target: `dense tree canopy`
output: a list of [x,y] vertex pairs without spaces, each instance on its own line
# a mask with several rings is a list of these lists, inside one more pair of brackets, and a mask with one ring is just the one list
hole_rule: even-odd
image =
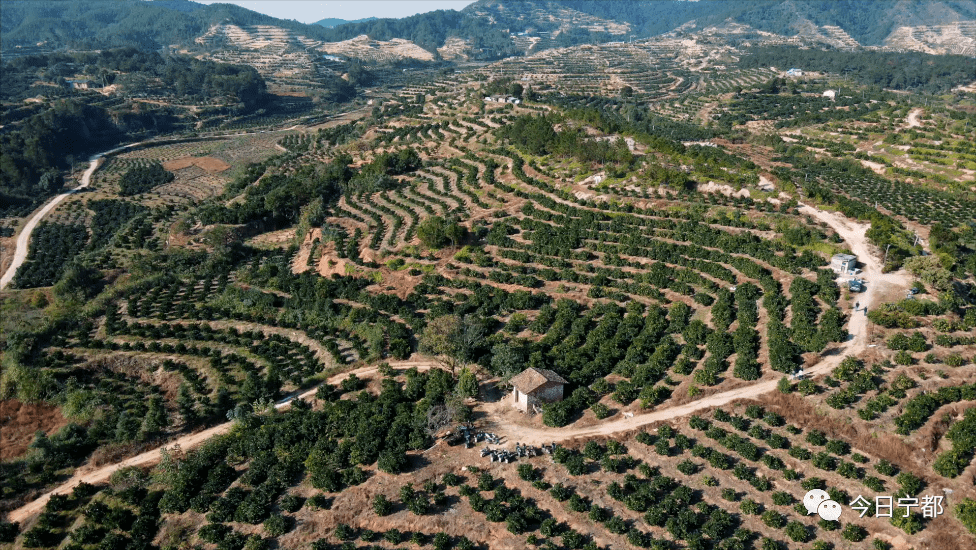
[[174,175],[163,168],[161,164],[157,162],[146,166],[138,166],[131,168],[123,174],[119,181],[120,189],[119,194],[122,196],[128,196],[146,192],[158,186],[171,181],[174,179]]
[[740,61],[740,66],[745,68],[774,66],[779,67],[797,67],[806,70],[849,75],[863,84],[899,90],[922,90],[935,93],[946,91],[953,87],[970,83],[976,80],[976,66],[971,57],[960,55],[932,55],[916,52],[843,51],[795,48],[783,46],[752,48]]

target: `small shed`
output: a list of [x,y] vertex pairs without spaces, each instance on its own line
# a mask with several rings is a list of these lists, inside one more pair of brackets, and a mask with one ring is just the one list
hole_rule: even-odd
[[563,397],[564,387],[568,382],[551,370],[531,367],[525,370],[510,380],[513,387],[513,405],[523,412],[530,412],[534,410],[534,406],[540,403],[549,403],[561,401]]
[[803,76],[803,72],[801,69],[795,68],[790,68],[786,73],[787,76],[792,77],[796,77]]
[[832,100],[834,100],[836,96],[836,91],[834,90],[827,90],[822,93],[822,97],[828,98]]
[[66,81],[72,89],[87,89],[96,87],[94,83],[87,79],[70,79]]
[[854,270],[857,263],[857,257],[853,255],[840,253],[833,256],[831,262],[831,267],[835,272],[842,273],[846,273]]

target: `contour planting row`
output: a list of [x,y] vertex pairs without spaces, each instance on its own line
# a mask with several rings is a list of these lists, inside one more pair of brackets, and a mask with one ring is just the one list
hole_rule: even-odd
[[[764,466],[773,470],[782,470],[786,480],[801,480],[801,491],[813,489],[827,490],[833,500],[846,504],[853,500],[853,495],[847,491],[830,486],[822,478],[805,476],[801,472],[810,470],[803,463],[807,461],[826,475],[836,474],[843,478],[860,482],[870,490],[879,493],[895,489],[886,485],[892,481],[870,475],[858,464],[868,464],[871,460],[857,452],[852,452],[849,444],[841,440],[829,440],[822,431],[809,430],[805,439],[806,443],[826,449],[815,453],[797,444],[793,439],[803,431],[792,426],[787,426],[785,431],[790,435],[784,435],[783,430],[771,428],[784,425],[782,418],[774,414],[770,415],[757,406],[749,406],[746,417],[731,415],[720,409],[715,411],[715,419],[730,423],[736,430],[747,434],[749,438],[730,433],[698,417],[692,417],[692,427],[704,432],[706,436],[734,449],[746,459],[754,462],[761,461]],[[898,474],[899,468],[882,459],[875,464],[874,468],[878,474],[889,478],[895,477],[903,495],[917,495],[924,487],[924,482],[909,472]],[[890,523],[910,534],[915,534],[925,526],[920,513],[915,512],[906,517],[896,513]],[[799,491],[792,501],[797,503],[795,507],[798,513],[806,515]],[[770,448],[765,450],[751,442],[750,438],[765,442]],[[769,428],[754,424],[749,418],[762,418]],[[873,517],[876,512],[872,504],[867,513],[867,517]],[[792,469],[784,469],[787,462],[800,464]],[[855,495],[863,490],[854,487]],[[784,456],[778,449],[788,450]],[[843,459],[849,455],[851,463]],[[835,477],[834,482],[844,482]]]
[[[339,351],[341,342],[349,342],[357,349],[363,342],[337,326],[315,325],[285,319],[289,311],[295,308],[294,302],[273,294],[263,293],[254,289],[243,291],[228,287],[228,275],[221,275],[210,279],[182,283],[174,281],[156,281],[147,287],[134,289],[127,297],[125,311],[131,318],[148,317],[164,321],[185,320],[208,321],[235,320],[283,328],[300,330],[326,348],[336,361],[344,362]],[[240,299],[249,301],[258,309],[249,311],[229,308],[213,302],[228,292],[241,295]],[[333,305],[341,311],[348,311],[348,306]],[[262,269],[255,264],[255,271]]]
[[[299,386],[308,378],[322,371],[324,366],[311,349],[304,345],[279,334],[263,332],[259,330],[239,331],[233,327],[226,329],[215,329],[208,324],[194,323],[183,324],[130,322],[119,320],[106,327],[110,335],[120,335],[137,337],[150,341],[146,348],[150,351],[160,351],[164,346],[178,354],[187,347],[183,342],[216,342],[230,347],[244,349],[250,354],[263,360],[268,366],[269,371],[276,370],[279,376]],[[336,344],[330,351],[335,361],[342,361]],[[165,340],[177,340],[176,344],[165,342]]]

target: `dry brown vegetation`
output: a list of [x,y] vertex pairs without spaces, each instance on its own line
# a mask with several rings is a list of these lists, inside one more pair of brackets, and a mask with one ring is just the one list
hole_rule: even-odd
[[69,422],[61,414],[58,407],[45,403],[23,403],[16,399],[2,399],[0,403],[0,460],[4,460],[19,456],[25,453],[38,430],[50,435]]

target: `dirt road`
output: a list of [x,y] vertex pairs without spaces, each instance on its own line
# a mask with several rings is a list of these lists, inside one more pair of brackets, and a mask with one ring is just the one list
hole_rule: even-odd
[[906,128],[911,128],[923,126],[919,120],[919,115],[923,112],[923,108],[917,108],[910,111],[907,117],[906,122]]
[[[83,173],[79,187],[56,196],[35,213],[23,228],[16,241],[16,248],[12,262],[0,280],[0,290],[5,289],[13,279],[17,270],[26,260],[31,233],[45,216],[67,197],[88,187],[92,175],[101,164],[101,160],[104,156],[142,145],[152,144],[150,142],[139,142],[120,147],[89,157],[90,167]],[[274,130],[270,132],[283,132],[296,129],[300,126],[296,124],[288,128]],[[243,132],[234,135],[241,136],[268,132]],[[227,136],[216,136],[220,138]]]
[[56,196],[34,214],[24,227],[17,239],[15,253],[12,262],[0,280],[0,290],[5,289],[12,280],[18,269],[26,259],[30,237],[32,232],[42,219],[68,196],[88,187],[92,173],[96,170],[103,154],[97,154],[90,159],[90,166],[83,174],[80,185],[76,188]]
[[[208,429],[181,437],[162,446],[129,458],[117,463],[92,469],[83,467],[79,468],[71,478],[58,487],[22,507],[8,513],[7,521],[20,522],[41,511],[52,495],[69,493],[74,487],[83,482],[91,484],[103,483],[108,481],[113,473],[126,467],[148,467],[159,463],[164,449],[170,449],[176,446],[185,451],[198,447],[212,437],[230,432],[234,422],[227,422]],[[331,384],[337,384],[352,374],[363,376],[374,373],[378,368],[373,366],[360,368],[335,375],[327,381]],[[420,372],[436,366],[432,361],[402,361],[389,363],[394,368],[417,368]],[[306,391],[297,396],[290,396],[275,404],[276,409],[288,408],[295,397],[306,399],[315,395],[317,387]]]
[[[775,390],[778,380],[769,380],[717,394],[679,406],[649,412],[585,428],[535,428],[523,426],[499,425],[492,427],[496,434],[510,441],[536,445],[582,437],[603,436],[639,429],[643,426],[690,414],[713,407],[721,406],[738,399],[753,398]],[[881,289],[889,285],[908,289],[912,282],[910,276],[902,271],[882,275],[881,263],[872,253],[866,235],[869,225],[854,222],[841,215],[816,209],[806,205],[801,205],[801,211],[827,223],[847,242],[864,267],[861,275],[866,281],[865,292],[857,298],[863,308],[867,308],[879,298]],[[867,318],[862,309],[851,314],[848,326],[849,339],[812,367],[805,371],[807,376],[815,376],[828,373],[846,357],[864,351],[868,344]]]

